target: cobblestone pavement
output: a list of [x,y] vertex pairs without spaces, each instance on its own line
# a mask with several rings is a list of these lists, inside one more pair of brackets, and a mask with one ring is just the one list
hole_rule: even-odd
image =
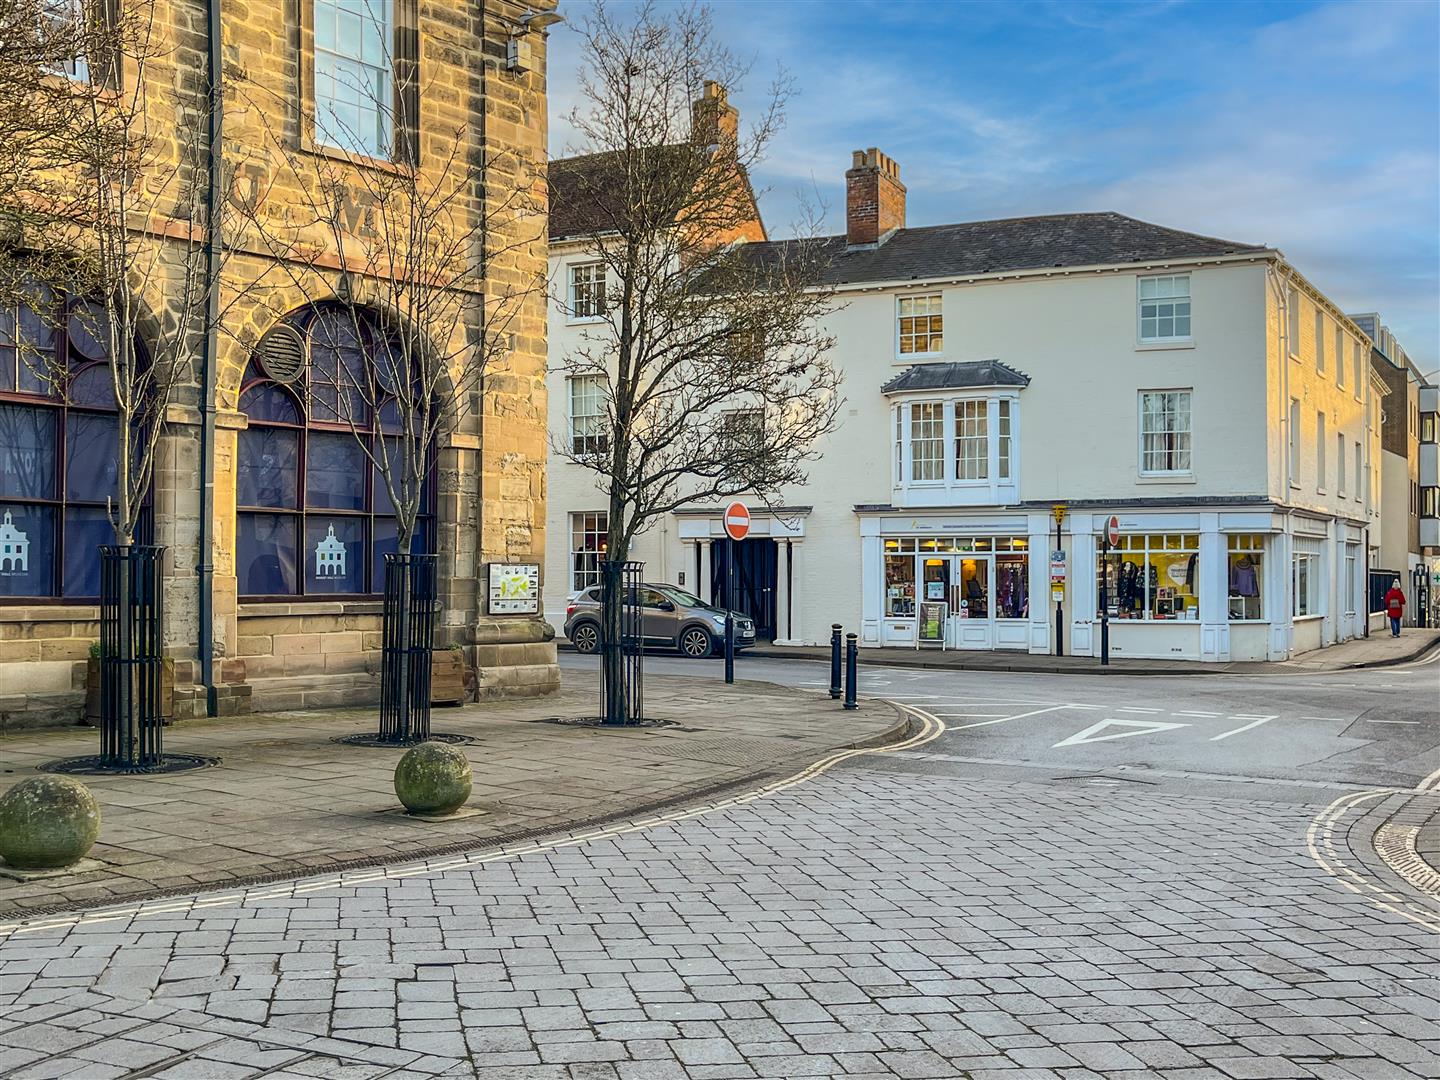
[[[0,879],[0,924],[10,913],[103,904],[274,877],[334,871],[349,864],[402,860],[447,847],[493,845],[529,832],[569,829],[784,769],[792,771],[835,749],[903,732],[904,721],[888,703],[868,701],[853,713],[813,695],[768,684],[707,682],[702,696],[691,678],[647,675],[646,701],[651,718],[684,719],[682,726],[604,731],[544,722],[547,717],[577,717],[595,709],[595,681],[578,678],[575,687],[541,699],[495,702],[433,712],[434,728],[471,738],[462,749],[473,762],[474,786],[465,817],[425,821],[401,813],[392,779],[401,750],[338,745],[331,739],[375,730],[375,707],[258,715],[178,724],[166,733],[167,750],[219,755],[219,767],[165,775],[85,777],[102,809],[103,826],[91,870],[27,882]],[[0,790],[57,757],[95,753],[97,733],[91,728],[0,735]]]
[[761,800],[671,824],[441,871],[289,888],[240,900],[204,896],[141,916],[19,931],[0,943],[0,1074],[9,1077],[401,1077],[443,1075],[518,1080],[637,1080],[821,1076],[1212,1080],[1302,1077],[1378,1079],[1440,1076],[1436,934],[1340,885],[1313,862],[1305,843],[1316,805],[1155,790],[932,774],[908,758],[868,758]]

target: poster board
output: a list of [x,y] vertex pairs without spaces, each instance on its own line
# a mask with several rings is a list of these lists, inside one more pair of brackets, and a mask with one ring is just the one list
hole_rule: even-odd
[[921,602],[918,624],[917,646],[922,643],[939,644],[943,649],[945,625],[948,617],[948,604],[941,602]]
[[540,564],[508,564],[492,563],[489,567],[489,598],[488,609],[490,614],[538,613]]

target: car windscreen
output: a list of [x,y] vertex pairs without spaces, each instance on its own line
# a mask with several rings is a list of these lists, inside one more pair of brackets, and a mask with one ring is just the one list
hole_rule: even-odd
[[698,607],[707,608],[712,606],[698,597],[679,588],[670,586],[666,586],[663,590],[667,595],[679,605],[687,607]]

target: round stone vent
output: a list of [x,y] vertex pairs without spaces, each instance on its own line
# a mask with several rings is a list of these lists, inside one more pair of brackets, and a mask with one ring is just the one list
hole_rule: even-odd
[[305,368],[305,351],[304,340],[298,332],[289,326],[281,324],[274,327],[264,335],[256,349],[256,356],[266,375],[275,381],[286,384],[293,384],[299,380]]

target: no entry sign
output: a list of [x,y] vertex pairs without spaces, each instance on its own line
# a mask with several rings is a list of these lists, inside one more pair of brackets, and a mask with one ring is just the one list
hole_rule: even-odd
[[1107,525],[1107,539],[1112,547],[1118,544],[1120,532],[1119,527],[1118,517],[1111,516]]
[[744,503],[737,501],[731,503],[724,512],[724,528],[727,535],[732,539],[738,541],[745,539],[750,529],[751,516],[748,508]]

